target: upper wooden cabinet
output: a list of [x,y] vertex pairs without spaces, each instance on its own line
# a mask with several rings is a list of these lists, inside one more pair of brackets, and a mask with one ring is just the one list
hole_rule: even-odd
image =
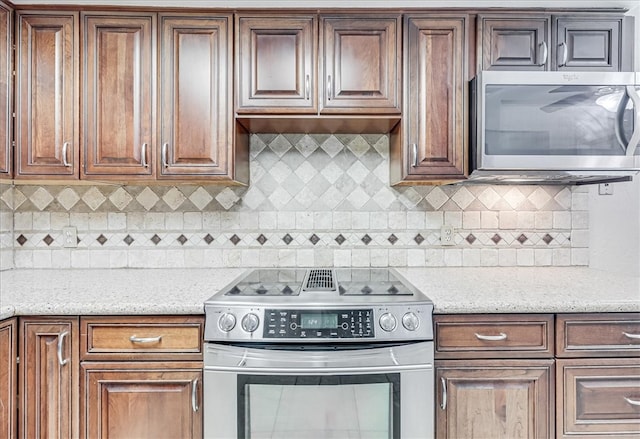
[[0,122],[0,164],[0,177],[12,176],[12,129],[13,125],[11,116],[13,99],[12,94],[12,55],[12,24],[13,10],[7,5],[0,1]]
[[159,178],[212,177],[227,177],[233,173],[234,157],[232,122],[232,91],[227,85],[231,83],[232,71],[232,16],[182,16],[160,15],[160,92],[159,142],[161,147],[157,173]]
[[527,15],[509,13],[497,15],[480,15],[478,19],[478,70],[569,70],[622,71],[631,69],[632,33],[632,23],[620,14],[558,15],[533,14]]
[[106,14],[84,13],[82,17],[83,23],[83,131],[82,135],[83,163],[83,175],[120,178],[149,177],[153,175],[155,137],[154,133],[155,59],[155,32],[156,14],[142,13],[125,15],[113,13]]
[[16,114],[15,137],[16,149],[16,178],[50,177],[78,179],[78,151],[78,12],[17,12],[16,21]]
[[401,22],[400,15],[334,15],[320,16],[320,27],[317,15],[245,16],[236,16],[236,85],[237,89],[236,112],[240,114],[318,114],[342,113],[347,114],[398,114],[400,110],[400,62]]
[[404,105],[402,129],[392,132],[390,143],[391,161],[390,180],[392,184],[418,184],[422,182],[464,179],[466,171],[467,103],[466,88],[467,78],[466,67],[468,28],[467,16],[419,16],[407,15],[405,19],[404,70]]

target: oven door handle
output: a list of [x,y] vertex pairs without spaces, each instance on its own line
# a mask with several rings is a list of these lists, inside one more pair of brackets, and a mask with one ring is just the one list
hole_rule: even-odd
[[270,374],[288,374],[303,375],[307,374],[314,375],[339,374],[367,374],[377,372],[398,372],[416,370],[428,370],[433,369],[433,364],[426,364],[412,365],[378,366],[366,367],[361,366],[357,367],[318,367],[304,368],[258,367],[232,367],[210,366],[205,366],[205,371],[211,371],[240,373],[264,373],[266,368]]

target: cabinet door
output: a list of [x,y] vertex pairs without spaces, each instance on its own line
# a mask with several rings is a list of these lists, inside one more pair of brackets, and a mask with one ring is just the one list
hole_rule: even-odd
[[585,18],[557,17],[556,22],[556,36],[555,47],[557,51],[554,61],[557,70],[563,70],[580,71],[584,70],[607,71],[621,71],[622,19],[593,17]]
[[20,391],[20,429],[22,438],[78,438],[78,347],[78,323],[76,319],[61,319],[40,318],[38,319],[22,319],[20,325],[19,356],[20,360],[19,373]]
[[77,103],[78,89],[78,13],[44,13],[18,12],[16,20],[16,62],[17,66],[16,109],[16,177],[48,176],[78,178],[78,107]]
[[16,370],[17,348],[17,330],[16,319],[11,319],[0,323],[0,439],[11,439],[17,437],[16,419],[17,413],[17,379]]
[[553,377],[553,360],[451,361],[436,361],[437,404],[436,409],[436,434],[438,438],[462,439],[467,438],[517,439],[522,438],[548,438],[553,436]]
[[401,40],[401,16],[385,17],[361,16],[321,17],[321,65],[323,69],[320,82],[323,92],[323,96],[321,113],[399,113],[400,83],[399,83]]
[[106,15],[83,14],[83,54],[84,58],[83,91],[83,175],[119,178],[149,177],[153,175],[153,147],[155,138],[153,123],[155,115],[153,103],[155,88],[155,14],[123,15],[112,14]]
[[5,176],[12,176],[12,170],[11,166],[12,160],[12,118],[10,117],[12,113],[12,55],[12,23],[13,11],[4,3],[0,1],[0,122],[1,126],[0,133],[0,177]]
[[236,61],[237,101],[236,112],[241,113],[251,112],[266,113],[317,113],[316,71],[317,59],[317,16],[295,15],[297,16],[236,16]]
[[233,143],[231,127],[232,115],[231,111],[232,45],[232,21],[230,15],[217,17],[187,17],[161,16],[161,43],[160,100],[161,104],[160,135],[161,148],[158,174],[158,178],[198,176],[210,176],[229,177],[233,163]]
[[186,363],[94,363],[88,362],[82,364],[83,384],[83,392],[82,396],[86,417],[83,423],[83,437],[94,439],[120,439],[197,438],[202,437],[202,412],[199,406],[201,400],[202,364]]
[[405,127],[403,165],[405,180],[414,181],[434,179],[457,179],[464,178],[465,172],[466,105],[465,86],[466,33],[465,18],[434,17],[426,18],[416,18],[408,17],[406,21],[405,68]]
[[512,17],[480,17],[480,32],[482,55],[480,61],[482,70],[549,70],[551,54],[549,26],[550,18],[546,16],[540,17],[526,17],[522,18]]

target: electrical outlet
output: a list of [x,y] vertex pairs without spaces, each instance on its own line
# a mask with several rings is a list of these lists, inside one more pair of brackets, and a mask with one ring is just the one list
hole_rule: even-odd
[[63,247],[77,247],[78,244],[77,239],[77,231],[76,227],[70,226],[62,228],[63,242]]
[[610,183],[600,183],[598,187],[598,191],[599,195],[612,195],[613,193],[613,185]]
[[447,225],[443,225],[441,228],[441,233],[440,237],[441,245],[446,246],[451,246],[455,244],[454,239],[454,234],[455,230],[453,226]]

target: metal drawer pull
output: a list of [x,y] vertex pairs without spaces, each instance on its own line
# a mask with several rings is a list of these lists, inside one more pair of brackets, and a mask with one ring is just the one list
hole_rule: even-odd
[[63,366],[68,363],[69,359],[63,359],[62,352],[64,341],[64,340],[68,334],[68,332],[66,331],[59,335],[57,347],[57,354],[58,362],[60,366]]
[[626,402],[631,405],[638,406],[640,406],[640,400],[635,400],[627,397],[623,397]]
[[197,390],[198,378],[197,378],[192,381],[192,396],[191,400],[192,408],[193,412],[197,412],[199,409],[199,407],[197,399]]
[[136,335],[132,335],[129,339],[131,342],[136,343],[147,344],[160,342],[162,340],[162,336],[152,337],[137,337]]
[[446,410],[447,402],[447,395],[446,380],[442,377],[439,379],[441,380],[442,390],[442,401],[440,405],[440,406],[442,410]]
[[65,167],[69,167],[72,165],[68,162],[67,158],[69,143],[70,142],[64,142],[62,152],[62,156],[63,166]]
[[628,338],[633,339],[640,339],[640,334],[636,334],[625,332],[623,330],[623,334]]
[[499,335],[486,335],[475,333],[476,338],[480,340],[489,341],[502,341],[507,339],[507,334],[501,332]]

